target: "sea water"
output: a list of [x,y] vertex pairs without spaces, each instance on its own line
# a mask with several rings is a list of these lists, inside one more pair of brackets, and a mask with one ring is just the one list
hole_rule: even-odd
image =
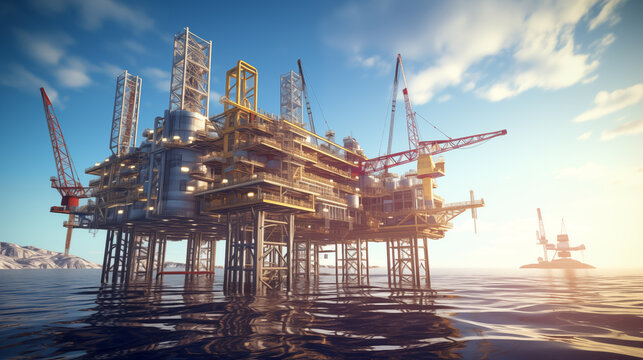
[[0,270],[0,358],[132,358],[234,358],[365,359],[369,358],[484,359],[627,359],[643,357],[643,271],[574,270],[458,270],[432,269],[432,289],[390,289],[385,274],[371,274],[370,284],[361,286],[336,284],[334,275],[322,275],[318,281],[297,281],[293,293],[260,297],[223,295],[221,271],[213,279],[166,276],[161,283],[124,288],[100,287],[100,270]]

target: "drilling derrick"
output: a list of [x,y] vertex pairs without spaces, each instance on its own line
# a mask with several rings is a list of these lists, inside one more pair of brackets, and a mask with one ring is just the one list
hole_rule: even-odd
[[65,140],[52,104],[45,91],[44,88],[40,88],[52,146],[54,158],[57,170],[57,177],[51,177],[51,187],[57,189],[62,197],[61,206],[53,206],[50,211],[52,212],[69,214],[69,220],[63,224],[67,229],[65,248],[65,255],[69,254],[70,243],[74,224],[75,217],[71,210],[79,206],[79,199],[89,197],[88,191],[81,184],[69,153]]
[[125,70],[122,74],[118,76],[116,84],[116,90],[110,140],[110,149],[113,155],[123,155],[129,152],[131,147],[136,147],[136,137],[138,125],[140,98],[142,79],[129,73]]
[[185,110],[197,113],[208,117],[209,105],[210,79],[211,47],[211,41],[206,41],[195,35],[187,28],[174,36],[174,45],[172,66],[169,111]]
[[298,124],[302,124],[302,110],[303,106],[302,101],[302,78],[291,70],[290,72],[280,76],[280,115],[282,119]]

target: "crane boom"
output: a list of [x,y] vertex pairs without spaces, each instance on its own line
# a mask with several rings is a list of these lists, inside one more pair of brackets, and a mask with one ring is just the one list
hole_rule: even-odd
[[68,220],[63,226],[67,228],[65,247],[65,255],[69,255],[70,244],[74,225],[74,215],[71,211],[71,207],[78,206],[79,198],[85,198],[89,197],[88,189],[84,188],[81,184],[77,175],[56,115],[54,111],[53,106],[44,89],[41,86],[40,90],[42,98],[53,151],[54,158],[57,170],[57,177],[51,177],[51,187],[57,189],[62,197],[61,206],[55,206],[51,208],[51,212],[64,213],[69,214]]
[[538,238],[539,244],[547,243],[545,232],[543,219],[542,217],[540,208],[537,208],[537,209],[539,224]]
[[409,163],[417,160],[420,153],[425,153],[431,155],[435,155],[488,140],[498,136],[507,135],[507,130],[501,130],[499,131],[491,132],[464,137],[445,140],[432,140],[419,142],[419,147],[414,149],[404,151],[361,161],[360,164],[360,170],[362,174],[372,174],[393,167]]
[[57,178],[52,178],[52,187],[57,189],[63,198],[62,206],[68,205],[67,201],[73,198],[83,198],[88,197],[86,190],[81,184],[71,158],[60,126],[52,104],[45,91],[44,88],[40,88],[42,99],[52,145],[54,158],[57,170]]
[[401,61],[401,54],[398,54],[397,59],[394,78],[394,83],[392,99],[392,107],[390,121],[389,136],[387,150],[387,155],[390,155],[392,150],[392,142],[394,126],[394,122],[396,107],[397,94],[398,84],[398,72]]
[[394,77],[391,113],[387,151],[387,155],[390,155],[392,150],[392,144],[394,128],[394,121],[396,108],[397,92],[399,82],[398,80],[400,72],[403,79],[404,87],[402,91],[404,97],[406,114],[409,148],[411,150],[419,148],[419,135],[415,118],[415,114],[412,108],[408,92],[408,88],[403,66],[401,55],[398,53],[397,57]]
[[[311,131],[316,134],[315,126],[314,124],[312,112],[310,104],[305,80],[302,67],[301,60],[302,59],[298,59],[297,61],[299,72],[299,74],[301,78],[302,84],[302,88],[306,105],[308,117],[310,124]],[[316,139],[313,140],[316,142]]]
[[[404,95],[406,114],[407,126],[409,145],[409,149],[418,149],[420,141],[415,118],[414,114],[409,97],[407,84],[403,66],[401,56],[397,55],[399,56],[399,64],[404,83],[403,95]],[[419,150],[422,151],[422,149]]]
[[538,244],[543,245],[544,257],[544,261],[548,263],[548,259],[547,246],[548,242],[546,238],[543,219],[542,217],[540,208],[537,208],[538,217],[539,221],[539,229],[537,233],[538,235]]

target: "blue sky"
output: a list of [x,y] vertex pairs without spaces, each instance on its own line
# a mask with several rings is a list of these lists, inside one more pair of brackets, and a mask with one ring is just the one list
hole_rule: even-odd
[[[585,261],[603,267],[641,267],[643,228],[643,46],[641,42],[643,5],[640,1],[460,1],[282,2],[257,2],[177,5],[169,2],[141,2],[59,0],[51,1],[4,1],[0,7],[0,25],[3,35],[0,82],[5,134],[1,143],[4,168],[0,186],[3,201],[1,240],[61,251],[64,245],[63,217],[47,211],[60,201],[58,193],[49,187],[49,177],[56,174],[38,87],[45,86],[51,98],[83,184],[89,181],[83,169],[107,156],[116,75],[125,69],[143,78],[139,133],[168,107],[172,35],[188,25],[194,33],[213,42],[212,96],[222,94],[225,72],[241,58],[259,69],[259,106],[270,112],[279,113],[279,75],[295,68],[300,57],[314,94],[313,109],[319,133],[327,130],[324,119],[339,138],[352,134],[371,157],[384,152],[396,53],[402,53],[414,110],[453,138],[507,128],[510,134],[474,148],[446,153],[447,176],[439,180],[437,192],[449,202],[467,200],[469,188],[485,199],[487,206],[479,211],[478,235],[474,235],[470,214],[460,216],[445,239],[430,243],[432,266],[457,267],[515,267],[535,260],[541,253],[535,245],[536,207],[542,207],[548,238],[555,239],[563,216],[572,242],[586,244]],[[77,230],[72,241],[72,253],[101,262],[105,234]],[[403,111],[397,111],[393,150],[404,150],[408,145]],[[418,118],[421,140],[442,139],[442,135]],[[211,101],[211,114],[222,111],[216,100]],[[386,261],[378,250],[376,264]]]

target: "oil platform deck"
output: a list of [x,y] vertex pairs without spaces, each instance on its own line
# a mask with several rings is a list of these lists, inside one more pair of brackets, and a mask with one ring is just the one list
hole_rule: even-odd
[[302,119],[302,82],[300,76],[291,71],[281,77],[281,114],[277,116],[261,111],[258,106],[258,70],[241,60],[226,73],[225,94],[219,99],[225,110],[209,118],[211,42],[201,39],[186,29],[175,35],[169,109],[155,119],[153,128],[143,130],[142,144],[136,146],[141,79],[127,72],[118,77],[110,143],[111,156],[86,169],[84,173],[96,176],[89,184],[92,199],[86,205],[72,208],[74,227],[107,230],[101,282],[120,284],[163,276],[167,241],[187,241],[185,274],[189,276],[213,276],[215,267],[216,241],[225,241],[224,288],[230,292],[263,294],[269,291],[289,290],[295,280],[317,278],[322,254],[334,253],[337,280],[345,283],[366,284],[369,276],[369,242],[386,242],[388,281],[393,286],[430,287],[428,240],[443,238],[452,225],[450,221],[463,212],[484,206],[483,199],[449,204],[434,193],[435,178],[444,175],[444,159],[434,161],[430,154],[419,154],[418,171],[399,176],[389,173],[374,174],[364,170],[370,161],[354,138],[345,136],[341,145],[336,143],[332,130],[323,137],[306,128]]

